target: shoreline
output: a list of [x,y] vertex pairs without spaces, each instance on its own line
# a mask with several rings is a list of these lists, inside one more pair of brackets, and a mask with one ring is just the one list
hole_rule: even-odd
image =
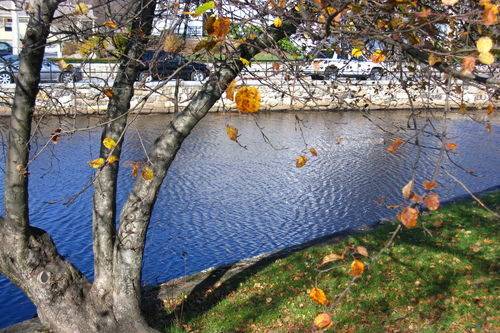
[[[169,300],[181,297],[190,293],[199,285],[211,280],[216,279],[217,285],[221,285],[226,281],[248,268],[258,268],[274,261],[310,247],[323,244],[336,243],[348,236],[372,231],[385,223],[382,219],[361,227],[348,229],[313,239],[304,243],[265,253],[252,257],[240,260],[233,263],[210,267],[199,272],[184,276],[179,277],[154,285],[145,285],[143,291],[143,312],[147,313],[157,311],[158,307],[162,307]],[[51,332],[44,328],[37,317],[23,321],[2,329],[0,329],[0,333],[28,333],[33,332],[44,333]],[[473,200],[470,194],[465,194],[442,202],[440,205],[445,206],[466,201]],[[476,196],[480,196],[500,190],[500,184],[472,193]]]

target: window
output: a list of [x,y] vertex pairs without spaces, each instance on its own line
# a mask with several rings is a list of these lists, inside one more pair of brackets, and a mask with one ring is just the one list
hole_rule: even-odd
[[3,21],[4,31],[9,32],[13,31],[12,30],[12,19],[8,18],[4,18]]

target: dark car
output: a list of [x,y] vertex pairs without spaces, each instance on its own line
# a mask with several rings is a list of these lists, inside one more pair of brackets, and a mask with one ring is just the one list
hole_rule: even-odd
[[141,58],[144,68],[139,77],[139,81],[156,80],[163,80],[169,78],[178,78],[190,81],[203,81],[211,73],[205,64],[190,61],[178,54],[161,51],[146,51]]
[[13,54],[13,50],[12,46],[5,42],[0,42],[0,56],[4,56]]
[[[60,82],[64,83],[82,81],[82,74],[80,68],[69,65],[66,69],[62,70],[58,64],[48,59],[43,59],[40,75],[41,82]],[[9,55],[5,56],[0,56],[0,84],[4,84],[13,83],[19,69],[19,57],[15,55]]]

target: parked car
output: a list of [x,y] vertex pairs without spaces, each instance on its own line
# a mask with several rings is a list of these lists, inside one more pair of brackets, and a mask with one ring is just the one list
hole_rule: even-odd
[[383,76],[384,71],[383,67],[379,64],[374,63],[367,59],[364,55],[358,58],[353,57],[349,55],[342,55],[332,52],[320,52],[317,56],[311,63],[311,64],[305,67],[303,71],[306,75],[310,75],[312,79],[325,79],[332,80],[338,77],[351,77],[368,78],[378,80]]
[[210,72],[207,66],[203,63],[193,62],[186,59],[182,56],[178,54],[161,51],[146,51],[141,58],[144,67],[139,76],[139,81],[158,80],[163,80],[170,77],[193,81],[202,81],[209,76]]
[[[43,59],[40,75],[41,82],[60,82],[64,83],[82,81],[82,74],[80,68],[74,66],[70,66],[62,71],[58,64],[48,59]],[[0,56],[0,84],[4,84],[13,83],[19,69],[19,57],[15,55]]]
[[0,56],[4,56],[13,54],[13,49],[11,45],[5,42],[0,42]]

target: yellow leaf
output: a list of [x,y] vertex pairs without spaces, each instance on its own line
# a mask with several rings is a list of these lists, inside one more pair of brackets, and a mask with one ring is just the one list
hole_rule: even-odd
[[87,4],[82,2],[75,4],[75,8],[74,13],[77,15],[84,15],[88,14],[89,10],[89,8]]
[[484,53],[480,53],[478,57],[479,61],[484,64],[486,65],[490,65],[494,63],[495,62],[495,58],[493,54],[490,52],[486,52]]
[[119,160],[117,156],[113,155],[112,155],[107,158],[107,162],[110,164],[113,164]]
[[209,1],[200,5],[196,8],[194,13],[191,15],[195,16],[199,16],[206,12],[207,11],[215,8],[216,4],[215,1]]
[[295,164],[297,168],[301,168],[307,163],[308,159],[306,156],[301,155],[296,158],[296,164]]
[[163,50],[167,52],[176,53],[180,51],[183,48],[184,44],[183,40],[173,34],[167,34],[164,39],[163,46]]
[[429,210],[433,211],[438,209],[440,205],[439,195],[435,193],[429,193],[424,197],[423,201],[425,205]]
[[413,190],[414,181],[412,180],[410,180],[402,189],[402,194],[405,199],[409,199]]
[[58,65],[61,70],[65,70],[69,68],[72,65],[70,65],[63,59],[62,59],[58,61]]
[[407,228],[412,228],[416,227],[419,214],[418,210],[414,208],[410,207],[405,207],[397,216],[398,220]]
[[491,38],[489,37],[480,37],[476,42],[476,46],[479,53],[485,53],[489,52],[492,48],[493,46],[493,42]]
[[361,261],[357,259],[356,259],[351,263],[350,270],[350,275],[354,277],[358,277],[362,275],[365,269],[365,264]]
[[371,56],[370,58],[372,62],[377,63],[383,62],[386,58],[382,50],[376,50]]
[[486,110],[487,115],[490,115],[494,113],[495,109],[493,103],[489,103]]
[[340,255],[339,255],[335,253],[331,253],[331,254],[324,256],[319,264],[319,268],[320,267],[332,262],[342,260],[344,259],[344,254]]
[[98,169],[105,165],[105,159],[103,158],[98,158],[93,160],[88,163],[90,167],[95,168],[93,169]]
[[363,55],[363,51],[359,48],[353,48],[351,52],[352,56],[356,58],[358,58],[362,56]]
[[428,62],[430,66],[434,66],[437,63],[441,62],[441,58],[437,56],[432,53],[430,53],[428,57]]
[[243,64],[244,66],[248,66],[250,65],[250,61],[244,58],[240,57],[239,59]]
[[115,148],[117,144],[115,140],[113,138],[107,137],[102,142],[105,148],[106,147],[108,149],[113,149]]
[[459,0],[442,0],[443,5],[450,6],[451,6],[455,5],[458,1]]
[[118,25],[114,20],[110,19],[106,21],[102,24],[106,27],[112,29],[117,29],[118,27]]
[[237,109],[242,112],[247,113],[255,113],[259,111],[261,98],[260,93],[257,87],[249,86],[244,86],[239,88],[235,96],[235,100]]
[[309,293],[310,298],[315,302],[321,305],[327,305],[330,303],[329,302],[323,290],[315,287],[311,289]]
[[234,97],[236,86],[236,82],[234,79],[228,86],[226,89],[226,98],[232,101],[234,101]]
[[229,139],[236,142],[238,137],[238,129],[229,125],[226,125],[226,132]]
[[312,147],[310,149],[309,147],[309,152],[310,152],[312,156],[317,157],[318,155],[318,153],[316,149]]
[[276,28],[280,28],[282,26],[282,22],[281,18],[277,17],[273,20],[273,24]]
[[144,166],[142,170],[142,176],[144,180],[149,181],[153,179],[154,177],[154,172],[151,167],[147,166]]
[[318,329],[323,330],[328,328],[332,326],[333,325],[332,320],[330,315],[326,313],[322,313],[318,315],[317,315],[314,320],[314,326]]

